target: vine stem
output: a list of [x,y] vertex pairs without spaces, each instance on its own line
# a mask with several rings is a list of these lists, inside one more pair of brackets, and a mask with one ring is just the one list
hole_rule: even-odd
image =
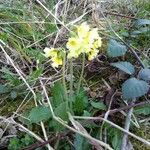
[[77,95],[79,93],[81,85],[81,83],[83,76],[84,72],[85,60],[85,54],[83,52],[82,59],[82,64],[81,73],[78,84],[77,91]]

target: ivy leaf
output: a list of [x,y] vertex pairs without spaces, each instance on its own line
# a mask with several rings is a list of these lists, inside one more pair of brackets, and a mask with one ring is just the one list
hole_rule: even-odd
[[50,109],[44,106],[38,106],[34,108],[33,107],[29,114],[29,119],[30,119],[32,123],[38,123],[39,122],[48,120],[51,116],[51,114]]
[[108,45],[108,47],[107,52],[109,57],[115,57],[122,56],[126,53],[127,49],[126,46],[123,45],[115,40],[111,39]]
[[124,72],[131,75],[134,74],[135,70],[133,65],[129,62],[118,62],[114,63],[111,63],[111,65],[121,70],[121,71],[125,71]]
[[126,99],[134,99],[138,97],[140,97],[144,95],[148,92],[149,88],[149,87],[148,83],[142,80],[139,80],[133,77],[134,78],[131,78],[125,81],[122,86],[123,98]]
[[106,110],[106,104],[105,106],[103,102],[93,102],[92,100],[91,105],[95,108],[101,110]]
[[143,80],[148,81],[150,81],[150,69],[146,68],[145,69],[141,69],[138,74],[138,77]]

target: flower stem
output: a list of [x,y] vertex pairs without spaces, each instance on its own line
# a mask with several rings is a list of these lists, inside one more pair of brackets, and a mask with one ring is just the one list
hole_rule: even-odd
[[69,96],[70,102],[70,108],[72,111],[72,105],[73,91],[73,62],[71,58],[70,63],[70,96],[69,94],[70,98]]
[[77,95],[79,93],[81,85],[81,83],[83,76],[84,72],[85,60],[85,54],[83,52],[82,64],[81,73],[78,84],[77,91]]
[[65,71],[66,61],[66,56],[64,56],[63,61],[62,75],[63,86],[64,88],[64,98],[65,96],[66,105],[67,109],[69,109],[68,105],[68,101],[67,90],[65,78],[65,73],[66,75]]

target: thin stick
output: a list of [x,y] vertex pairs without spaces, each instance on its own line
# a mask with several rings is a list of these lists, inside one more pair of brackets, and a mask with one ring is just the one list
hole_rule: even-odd
[[143,143],[149,146],[150,146],[150,142],[149,142],[146,140],[138,136],[137,136],[134,134],[128,131],[127,131],[121,127],[112,122],[101,117],[90,117],[76,116],[72,116],[77,119],[92,120],[102,120],[111,125],[120,130],[129,135]]
[[[14,68],[18,74],[24,82],[29,89],[33,95],[36,108],[38,105],[36,99],[36,95],[34,91],[30,86],[22,75],[19,70],[15,65],[13,61],[7,53],[2,46],[1,44],[0,47],[4,53],[6,57],[10,62],[11,64]],[[45,129],[43,122],[41,122],[41,126],[44,136],[46,139],[47,141],[47,137]],[[53,150],[53,148],[48,144],[47,146],[49,150]],[[9,48],[4,42],[0,42],[3,44],[7,47]]]
[[117,38],[130,50],[140,64],[144,69],[145,67],[145,66],[142,61],[134,50],[135,49],[133,49],[120,37],[114,30],[110,24],[110,23],[103,13],[102,10],[101,12],[107,23],[110,28]]
[[57,23],[59,23],[69,31],[71,30],[61,21],[50,11],[46,6],[45,8],[45,4],[44,6],[40,1],[41,0],[36,0],[38,4],[39,3],[52,17],[57,21],[59,22]]
[[52,105],[51,104],[50,100],[46,91],[45,87],[42,82],[41,80],[41,84],[45,95],[49,105],[50,109],[50,110],[52,114],[53,119],[60,123],[61,124],[65,127],[74,132],[79,134],[88,139],[97,143],[97,144],[101,144],[100,145],[105,147],[109,150],[113,150],[110,146],[102,141],[96,139],[85,133],[83,133],[73,128],[66,124],[67,123],[60,118],[55,116]]
[[[131,121],[131,117],[133,112],[133,107],[131,108],[130,109],[127,114],[124,128],[126,131],[129,131]],[[123,136],[121,147],[121,150],[125,150],[126,148],[127,143],[128,139],[128,134],[125,133]]]

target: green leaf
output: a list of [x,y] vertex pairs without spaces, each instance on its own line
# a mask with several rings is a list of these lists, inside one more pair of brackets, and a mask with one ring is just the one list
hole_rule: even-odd
[[134,99],[138,97],[140,97],[144,95],[148,92],[149,88],[148,82],[147,84],[145,81],[139,80],[135,78],[131,78],[127,80],[123,83],[122,87],[123,97],[125,99]]
[[75,150],[90,150],[91,148],[89,144],[86,139],[82,136],[78,134],[75,134],[74,146]]
[[131,31],[131,36],[134,37],[140,34],[143,34],[148,33],[149,29],[150,30],[148,27],[141,27],[141,28],[132,32]]
[[144,106],[137,107],[134,109],[134,113],[138,115],[141,114],[146,115],[150,115],[150,104],[148,104]]
[[11,138],[9,142],[8,149],[9,150],[17,150],[21,149],[21,144],[19,139],[15,137],[13,138]]
[[121,131],[117,129],[112,127],[111,125],[107,124],[105,124],[105,128],[108,134],[107,139],[108,137],[108,139],[111,143],[114,150],[120,150],[121,146],[122,139],[122,135],[123,135]]
[[54,85],[51,89],[53,98],[52,103],[53,101],[53,104],[55,107],[60,105],[61,102],[62,104],[65,100],[64,96],[65,94],[64,89],[61,82],[59,81],[55,83],[54,84]]
[[146,25],[150,25],[150,20],[146,19],[138,19],[135,23],[136,25],[141,26]]
[[115,150],[120,150],[121,146],[122,138],[121,137],[122,135],[120,131],[116,130],[114,130],[114,134],[112,140],[112,145]]
[[[68,116],[67,111],[66,102],[64,102],[60,104],[59,105],[54,111],[55,115],[59,117],[65,121],[68,121]],[[64,129],[64,125],[63,127],[61,124],[54,120],[52,120],[52,122],[51,122],[53,127],[54,127],[56,131],[60,131]]]
[[122,56],[126,53],[127,49],[126,46],[123,45],[115,40],[111,39],[108,45],[108,47],[107,52],[109,57],[115,57]]
[[126,73],[131,75],[134,74],[135,70],[133,65],[129,62],[118,62],[114,63],[111,63],[112,66],[116,67],[122,71],[124,71]]
[[76,133],[75,138],[74,144],[75,150],[82,150],[83,149],[83,145],[84,139],[81,135],[77,134]]
[[101,110],[106,110],[106,105],[102,102],[93,102],[92,100],[91,105],[95,108]]
[[83,116],[90,117],[92,116],[91,113],[85,110],[84,109]]
[[0,94],[4,94],[8,92],[9,90],[5,85],[1,84],[0,85]]
[[50,109],[44,106],[38,106],[34,108],[30,111],[29,115],[29,119],[30,119],[32,123],[38,123],[39,122],[48,120],[51,116],[51,114]]
[[23,145],[27,146],[32,144],[33,142],[34,144],[34,138],[30,136],[27,134],[25,134],[25,137],[21,139],[21,141],[23,144]]
[[145,69],[141,69],[138,74],[138,77],[143,80],[148,81],[150,81],[150,69],[146,68]]
[[41,75],[43,71],[43,69],[42,68],[38,68],[38,69],[34,71],[28,76],[30,80],[34,80],[41,76]]
[[143,63],[145,67],[149,68],[150,66],[150,59],[143,59]]
[[75,112],[79,115],[83,113],[84,109],[86,108],[88,103],[88,99],[86,95],[86,94],[82,88],[76,96],[75,94],[75,101],[73,103],[73,108],[74,112]]

